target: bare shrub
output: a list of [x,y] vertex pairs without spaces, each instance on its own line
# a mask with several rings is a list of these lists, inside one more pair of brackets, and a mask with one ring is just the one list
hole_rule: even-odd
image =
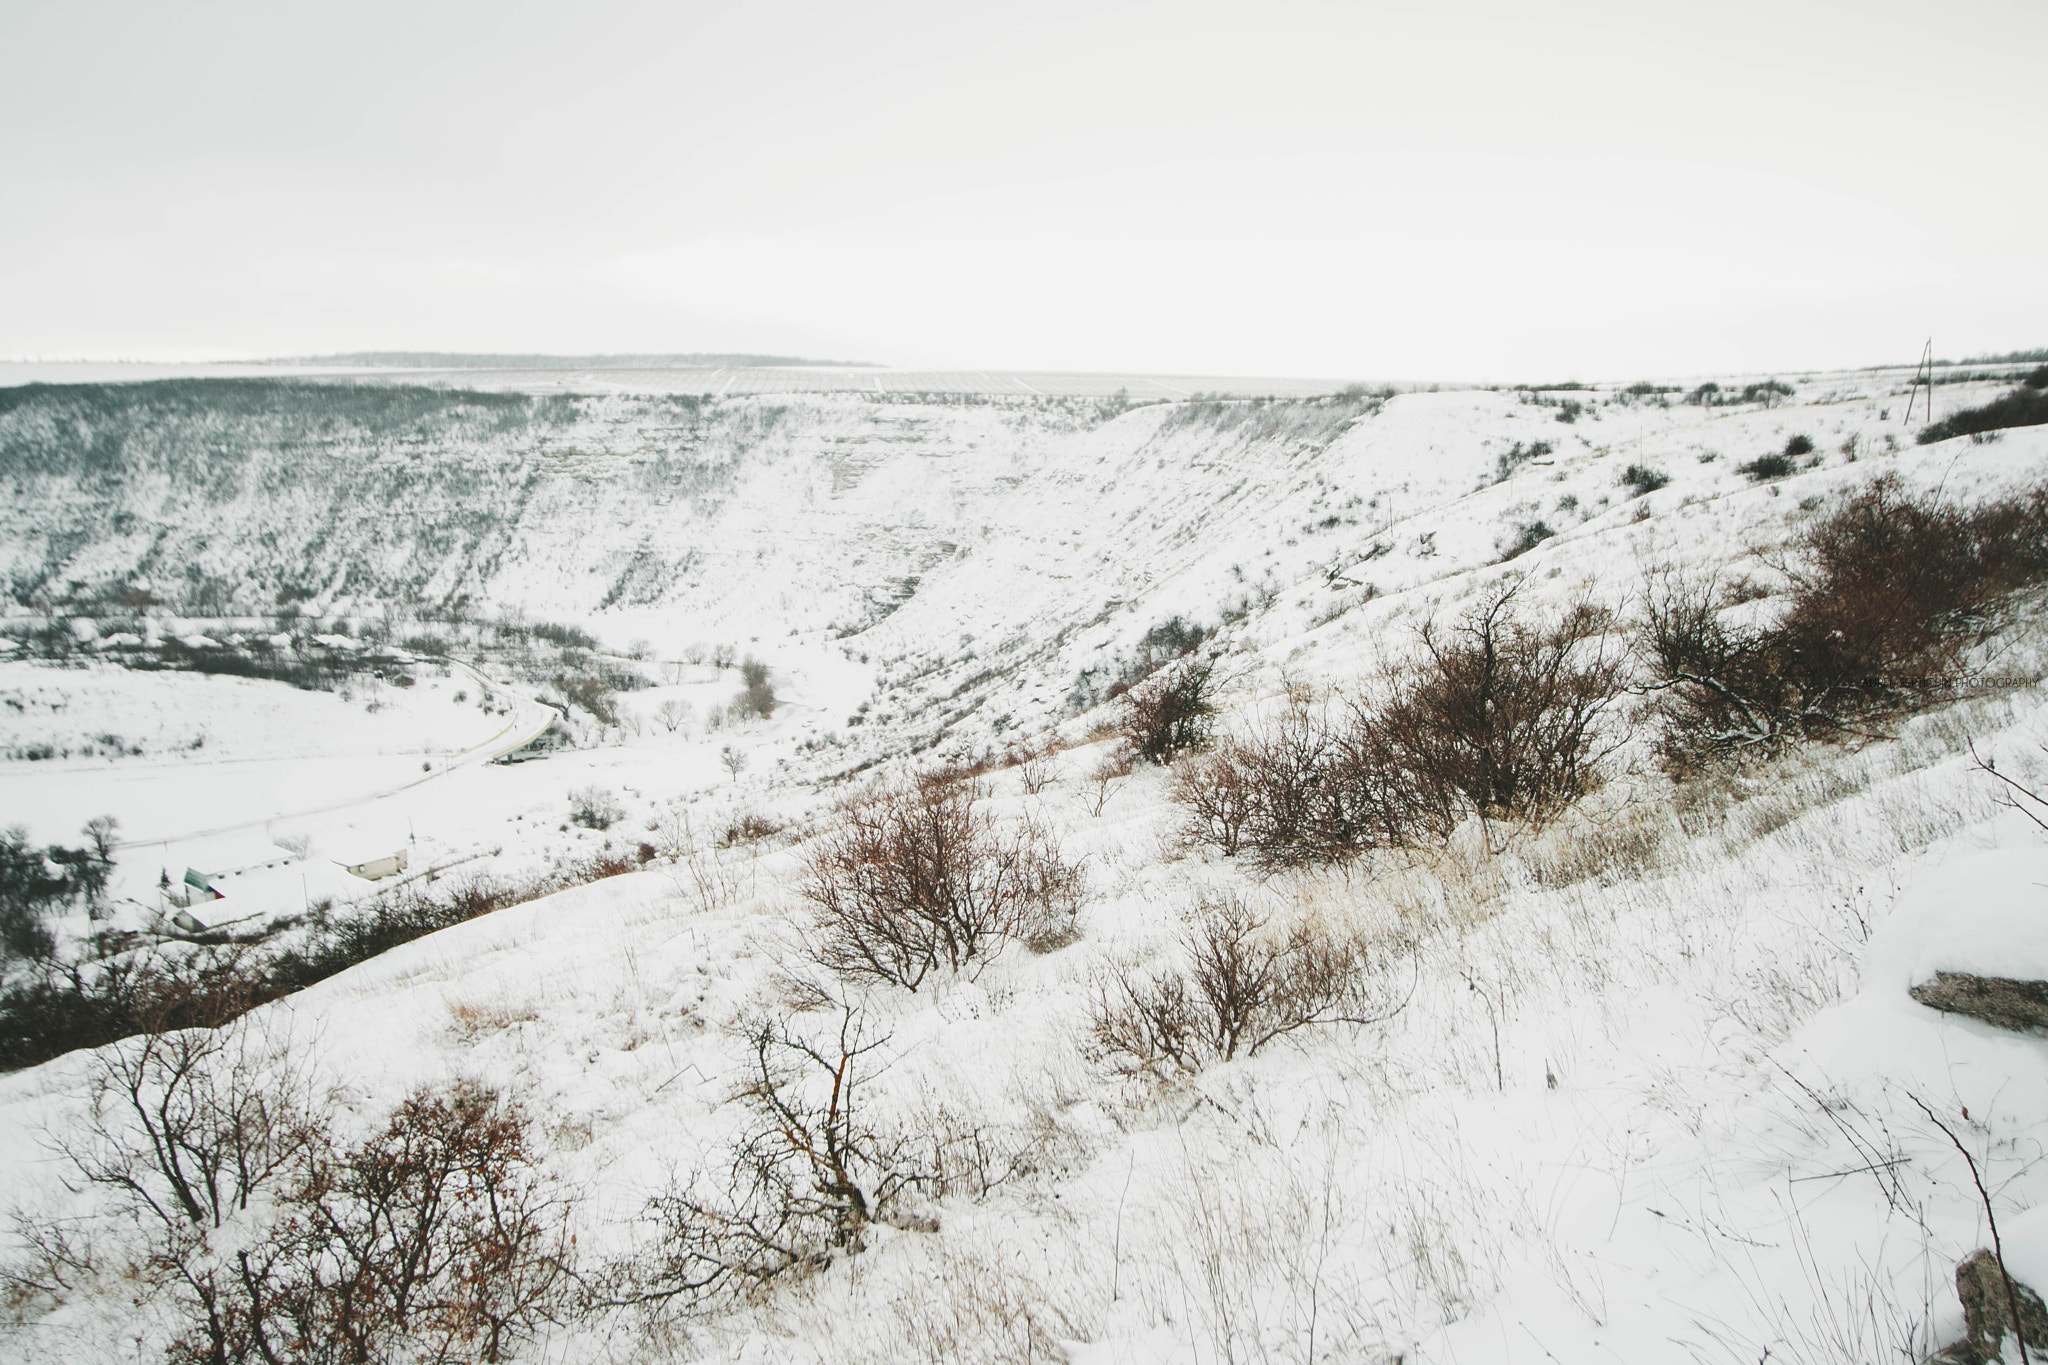
[[1088,777],[1089,814],[1096,819],[1102,816],[1111,797],[1126,784],[1135,770],[1137,761],[1135,750],[1128,740],[1118,740],[1105,751],[1090,770]]
[[1652,578],[1641,641],[1664,701],[1666,750],[1680,764],[1742,752],[1771,751],[1790,739],[1829,737],[1948,697],[1964,667],[1964,649],[1992,623],[2001,596],[2048,576],[2048,489],[1966,510],[1910,493],[1889,473],[1848,497],[1803,529],[1780,567],[1793,582],[1786,609],[1775,625],[1733,624],[1722,617],[1714,585],[1667,572]]
[[[575,1314],[579,1301],[565,1198],[538,1169],[527,1114],[494,1090],[465,1080],[441,1090],[417,1089],[401,1103],[381,1130],[347,1150],[318,1149],[287,1203],[288,1213],[255,1250],[238,1253],[235,1264],[241,1340],[227,1342],[230,1359],[352,1361],[404,1358],[423,1362],[502,1361],[520,1343]],[[188,1339],[191,1359],[220,1358],[211,1325]]]
[[1639,464],[1630,464],[1620,477],[1619,484],[1631,489],[1636,496],[1642,496],[1667,486],[1670,482],[1669,475],[1653,467]]
[[603,726],[619,725],[615,679],[601,674],[583,675],[561,672],[552,677],[553,684],[567,703],[581,707]]
[[1158,765],[1168,763],[1181,753],[1198,751],[1207,747],[1216,709],[1210,695],[1215,662],[1207,659],[1189,659],[1173,665],[1134,687],[1124,697],[1126,712],[1123,729],[1137,755]]
[[2048,423],[2048,396],[2030,375],[2023,385],[1978,408],[1961,410],[1923,429],[1916,437],[1917,443],[1925,445],[1965,434],[1978,434],[2010,428]]
[[819,937],[813,949],[820,963],[845,976],[883,980],[914,990],[934,970],[956,973],[979,968],[1012,939],[1046,949],[1069,939],[1085,884],[1080,868],[1063,860],[1052,832],[1029,819],[1003,826],[977,806],[984,793],[975,782],[926,780],[847,805],[809,854],[803,894],[817,910]]
[[1526,621],[1515,610],[1519,580],[1495,589],[1448,629],[1431,620],[1419,630],[1420,657],[1390,672],[1383,685],[1387,695],[1366,726],[1374,736],[1364,760],[1388,764],[1414,776],[1424,799],[1448,818],[1460,802],[1488,820],[1503,815],[1542,822],[1599,784],[1599,761],[1613,746],[1601,733],[1599,721],[1627,684],[1627,652],[1609,644],[1609,614],[1581,601],[1551,620]]
[[1512,523],[1509,534],[1497,543],[1498,558],[1497,562],[1504,563],[1520,557],[1556,535],[1557,531],[1540,518],[1531,521]]
[[1175,766],[1169,790],[1171,798],[1187,811],[1183,833],[1189,842],[1214,846],[1226,856],[1236,856],[1245,845],[1246,830],[1255,816],[1257,795],[1253,779],[1251,758],[1239,741],[1226,740],[1210,755],[1185,758]]
[[224,1028],[182,1028],[149,1032],[93,1054],[88,1070],[86,1110],[76,1123],[48,1135],[46,1145],[86,1184],[105,1188],[164,1228],[220,1228],[317,1139],[310,1075],[283,1045],[240,1021]]
[[1276,717],[1178,769],[1171,792],[1188,812],[1183,836],[1278,867],[1338,861],[1372,848],[1407,847],[1445,838],[1471,810],[1489,821],[1505,816],[1541,823],[1598,785],[1600,760],[1612,745],[1599,728],[1602,715],[1623,691],[1625,653],[1607,645],[1607,615],[1582,604],[1551,621],[1525,622],[1511,610],[1518,584],[1499,589],[1448,630],[1432,621],[1421,629],[1419,657],[1382,675],[1377,703],[1338,702],[1295,688]]
[[757,810],[747,809],[733,813],[719,833],[717,843],[720,848],[729,848],[761,841],[782,833],[787,827],[786,823]]
[[624,811],[615,795],[607,789],[591,786],[572,791],[569,795],[571,823],[595,830],[606,830],[623,817]]
[[140,1033],[190,1027],[213,1028],[279,993],[263,977],[261,963],[248,948],[232,944],[205,946],[184,954],[151,949],[38,964],[35,974],[0,991],[0,1068],[32,1065],[77,1048],[95,1047]]
[[1183,963],[1155,976],[1122,969],[1111,976],[1097,1003],[1092,1026],[1096,1039],[1107,1049],[1151,1070],[1168,1066],[1192,1074],[1211,1063],[1251,1055],[1276,1040],[1311,1026],[1343,1023],[1368,1024],[1388,1018],[1399,1007],[1373,997],[1363,945],[1316,917],[1302,916],[1278,926],[1235,896],[1201,902],[1181,939]]
[[656,709],[656,718],[665,728],[668,733],[675,733],[679,730],[686,730],[694,710],[687,701],[672,698],[663,701]]
[[18,1303],[42,1296],[51,1306],[103,1274],[112,1274],[137,1301],[166,1305],[181,1332],[170,1359],[233,1362],[262,1358],[249,1349],[250,1314],[233,1265],[215,1251],[212,1239],[241,1240],[222,1230],[247,1221],[252,1199],[286,1196],[327,1135],[312,1101],[310,1077],[285,1048],[237,1023],[226,1028],[158,1030],[96,1054],[89,1069],[87,1107],[75,1123],[45,1132],[43,1145],[63,1164],[65,1185],[100,1196],[81,1219],[38,1219],[17,1215],[18,1240],[32,1250],[30,1260],[9,1266],[4,1274]]
[[380,1130],[352,1148],[336,1143],[305,1063],[280,1041],[239,1022],[223,1029],[159,1030],[102,1052],[93,1061],[84,1117],[45,1138],[74,1188],[100,1192],[84,1218],[25,1223],[32,1261],[8,1268],[10,1287],[61,1296],[67,1278],[117,1272],[124,1292],[166,1307],[173,1323],[168,1360],[220,1362],[497,1361],[543,1326],[579,1312],[565,1201],[541,1174],[529,1148],[527,1117],[495,1092],[468,1082],[409,1095]]
[[1341,860],[1373,847],[1405,845],[1447,833],[1454,820],[1423,782],[1388,750],[1386,737],[1363,704],[1338,702],[1308,689],[1294,688],[1282,710],[1244,738],[1228,740],[1213,753],[1185,766],[1172,791],[1191,812],[1184,834],[1232,853],[1242,850],[1271,867]]
[[1192,839],[1213,844],[1230,856],[1245,848],[1268,864],[1283,865],[1344,856],[1353,850],[1348,842],[1334,842],[1328,808],[1332,793],[1330,779],[1336,758],[1336,743],[1326,701],[1303,689],[1294,689],[1282,713],[1244,738],[1228,740],[1214,752],[1184,764],[1169,790],[1191,813],[1183,832]]
[[1017,740],[1004,751],[1004,764],[1017,769],[1024,792],[1029,795],[1039,795],[1048,789],[1057,778],[1057,767],[1053,760],[1060,747],[1054,737]]
[[759,1021],[748,1030],[746,1075],[732,1097],[750,1112],[753,1121],[733,1144],[729,1168],[719,1177],[672,1189],[650,1202],[648,1213],[658,1229],[651,1261],[623,1271],[632,1301],[693,1303],[752,1292],[782,1277],[816,1270],[863,1248],[867,1224],[889,1213],[906,1194],[932,1177],[911,1143],[879,1132],[862,1114],[861,1095],[889,1038],[873,1034],[859,1009],[841,1004],[831,1029],[806,1033],[795,1021]]
[[1887,695],[1931,695],[1953,674],[1965,629],[2001,587],[1998,565],[1988,561],[1972,518],[1953,507],[1909,495],[1895,478],[1880,478],[1807,527],[1794,543],[1792,603],[1778,629],[1792,672],[1807,679],[1806,691],[1816,698],[1858,691],[1867,706],[1883,706]]
[[1788,736],[1823,724],[1829,713],[1808,705],[1802,690],[1785,669],[1785,651],[1771,629],[1730,623],[1721,615],[1716,584],[1669,571],[1652,577],[1646,602],[1641,644],[1657,679],[1651,686],[1662,693],[1666,752],[1682,764],[1696,757],[1773,748]]

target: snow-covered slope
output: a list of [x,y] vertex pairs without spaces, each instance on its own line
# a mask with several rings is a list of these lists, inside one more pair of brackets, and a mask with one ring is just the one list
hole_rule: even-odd
[[[2048,1286],[2048,1177],[2034,1137],[2048,1120],[2048,1044],[1924,1009],[1905,990],[1936,967],[2039,959],[2048,844],[1971,755],[2040,790],[2047,644],[2032,607],[1987,649],[1976,694],[1854,747],[1804,749],[1762,775],[1672,784],[1638,734],[1587,808],[1552,831],[1491,848],[1472,830],[1416,858],[1275,878],[1181,844],[1162,772],[1097,781],[1099,697],[1149,630],[1177,619],[1216,632],[1228,729],[1303,681],[1349,684],[1412,641],[1412,626],[1515,574],[1533,604],[1584,594],[1626,612],[1648,569],[1669,563],[1782,588],[1772,551],[1830,499],[1881,472],[1964,501],[2048,481],[2048,427],[1917,447],[1904,423],[1901,375],[1799,375],[1786,402],[1704,407],[1621,391],[1449,392],[1135,407],[778,397],[691,405],[625,397],[517,409],[433,407],[431,441],[330,433],[285,454],[243,434],[235,463],[112,473],[11,455],[19,497],[0,539],[32,603],[81,615],[97,584],[209,582],[309,588],[312,607],[360,611],[413,596],[577,621],[614,643],[646,636],[661,659],[691,640],[736,640],[771,664],[784,707],[765,725],[640,731],[517,771],[469,769],[380,806],[459,847],[533,859],[643,836],[664,843],[649,869],[529,902],[408,944],[258,1013],[315,1054],[347,1123],[370,1123],[411,1085],[469,1076],[506,1088],[542,1119],[550,1163],[581,1192],[579,1239],[594,1259],[643,1246],[646,1197],[729,1162],[750,1019],[791,1015],[804,959],[801,858],[853,773],[988,755],[1020,736],[1062,739],[1043,771],[991,772],[992,807],[1051,829],[1089,878],[1077,941],[1041,956],[1013,949],[978,975],[860,997],[881,1052],[863,1103],[884,1128],[973,1141],[1004,1180],[934,1198],[817,1276],[653,1340],[617,1314],[534,1346],[554,1359],[1244,1361],[1902,1361],[1960,1334],[1950,1267],[1988,1236],[1967,1165],[1933,1120],[1947,1122],[1985,1174],[2013,1270]],[[1383,1023],[1318,1030],[1167,1085],[1125,1074],[1093,1042],[1088,1020],[1115,970],[1168,960],[1194,904],[1225,892],[1358,925],[1405,1006]],[[0,1081],[0,1179],[30,1203],[63,1198],[37,1132],[76,1123],[89,1059],[75,1055]],[[21,1358],[111,1359],[154,1320],[111,1292],[83,1292],[5,1339]],[[595,781],[623,793],[613,834],[568,828],[565,793]],[[720,848],[703,835],[749,807],[791,824],[782,836]],[[102,448],[25,424],[26,405],[0,417],[8,451]],[[1760,482],[1736,469],[1803,436],[1812,446],[1789,477]],[[662,679],[677,697],[731,687],[706,670]],[[1984,400],[1989,384],[1943,389],[1944,407]],[[489,527],[444,535],[467,508]]]

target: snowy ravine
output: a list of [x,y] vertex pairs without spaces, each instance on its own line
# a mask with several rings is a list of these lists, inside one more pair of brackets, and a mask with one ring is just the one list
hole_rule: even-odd
[[[1536,607],[1586,596],[1628,616],[1649,570],[1667,565],[1783,591],[1775,553],[1807,518],[1881,473],[1964,503],[2048,482],[2048,427],[1916,446],[1897,373],[1791,375],[1784,401],[1700,407],[1606,387],[1536,395],[1478,390],[1136,406],[1075,400],[385,398],[370,416],[264,416],[185,389],[144,422],[131,399],[53,391],[0,412],[10,496],[0,538],[19,617],[104,617],[105,584],[146,589],[184,623],[270,611],[282,595],[341,621],[449,608],[577,623],[615,650],[645,639],[653,689],[623,697],[643,723],[539,764],[485,768],[484,745],[519,716],[480,715],[454,672],[377,707],[260,683],[0,662],[22,736],[104,730],[150,740],[143,757],[0,763],[0,821],[58,841],[103,808],[160,843],[123,852],[119,884],[132,891],[209,846],[165,785],[245,822],[219,859],[255,858],[279,836],[341,862],[373,836],[495,869],[651,840],[649,869],[547,896],[411,942],[249,1017],[314,1060],[344,1124],[374,1124],[412,1086],[469,1077],[505,1089],[538,1118],[548,1166],[578,1193],[578,1243],[593,1262],[644,1246],[646,1198],[729,1159],[748,1020],[790,1014],[805,951],[804,857],[837,803],[870,781],[1054,738],[1059,753],[983,776],[997,813],[1039,821],[1088,875],[1076,940],[1042,955],[1013,946],[979,974],[858,993],[883,1060],[863,1097],[871,1121],[903,1132],[982,1135],[1007,1179],[934,1199],[823,1271],[654,1336],[626,1309],[562,1330],[526,1351],[553,1360],[1248,1362],[1908,1361],[1962,1335],[1952,1267],[1989,1238],[1982,1201],[1945,1121],[1982,1171],[2013,1274],[2048,1290],[2048,1041],[1928,1010],[1906,992],[1938,968],[2048,978],[2048,838],[1977,763],[2048,790],[2048,621],[2035,601],[1981,651],[1967,696],[1851,746],[1808,745],[1759,773],[1673,786],[1642,726],[1608,759],[1608,783],[1566,820],[1491,848],[1475,829],[1414,857],[1274,876],[1183,842],[1164,771],[1096,782],[1109,685],[1149,631],[1175,619],[1214,632],[1225,731],[1245,728],[1296,684],[1348,687],[1509,575]],[[1320,1028],[1172,1083],[1126,1075],[1089,1035],[1090,1014],[1114,969],[1166,959],[1193,904],[1222,890],[1358,926],[1403,1008],[1379,1024]],[[77,1053],[0,1080],[0,1179],[12,1203],[48,1210],[67,1200],[47,1136],[76,1123],[90,1059]],[[90,1362],[159,1358],[163,1323],[108,1284],[0,1327],[9,1359]],[[724,701],[732,676],[680,660],[693,642],[727,643],[768,663],[782,704],[772,719],[718,731],[652,724],[659,700]],[[237,778],[239,763],[356,765],[335,804]],[[617,793],[626,816],[605,834],[567,824],[567,794],[596,784]],[[1798,435],[1815,454],[1774,482],[1736,470]],[[719,848],[714,835],[742,811],[772,814],[781,834]],[[1945,411],[2004,391],[1990,382],[1943,387]],[[1669,480],[1646,495],[1622,480],[1632,465]]]

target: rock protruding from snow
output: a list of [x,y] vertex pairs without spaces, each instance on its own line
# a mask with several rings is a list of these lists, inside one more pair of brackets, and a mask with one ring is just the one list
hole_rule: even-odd
[[1910,994],[1918,1002],[1944,1012],[1962,1014],[2009,1030],[2048,1029],[2048,981],[1982,976],[1962,972],[1938,971],[1933,981],[1911,987]]
[[[1965,1314],[1965,1338],[1948,1346],[1931,1358],[1928,1365],[1994,1365],[2003,1359],[2003,1338],[2016,1327],[2019,1339],[2036,1354],[2048,1347],[2048,1307],[2034,1290],[2015,1280],[2009,1281],[1994,1254],[1981,1248],[1956,1266],[1956,1287]],[[2008,1306],[2008,1283],[2012,1306]]]

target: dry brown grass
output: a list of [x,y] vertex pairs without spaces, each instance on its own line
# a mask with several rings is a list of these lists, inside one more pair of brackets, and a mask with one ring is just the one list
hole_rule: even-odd
[[520,1023],[538,1022],[540,1015],[530,1003],[516,1003],[504,999],[488,1000],[470,1000],[450,999],[446,1006],[449,1017],[448,1033],[462,1043],[474,1043],[486,1036],[505,1031]]

